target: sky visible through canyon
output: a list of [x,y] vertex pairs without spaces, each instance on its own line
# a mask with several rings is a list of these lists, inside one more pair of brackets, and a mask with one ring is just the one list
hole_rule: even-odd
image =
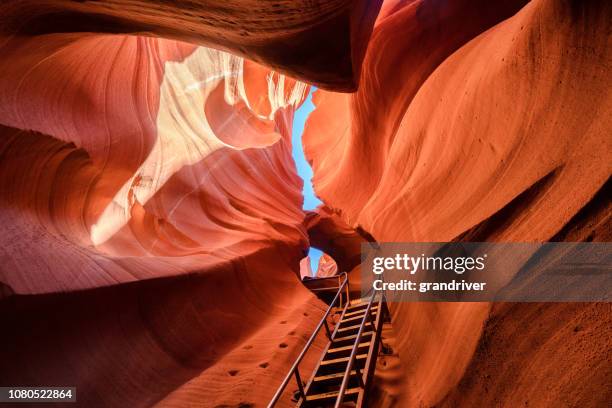
[[[311,91],[305,101],[296,112],[294,118],[292,134],[292,156],[295,162],[298,174],[304,180],[303,193],[304,198],[303,207],[304,210],[314,210],[318,205],[322,203],[315,194],[312,182],[313,171],[305,157],[302,142],[302,136],[306,120],[308,116],[314,109],[314,105],[312,102],[312,95],[316,88],[311,86]],[[322,254],[321,250],[311,247],[308,254],[310,258],[312,273],[316,273],[319,261]]]

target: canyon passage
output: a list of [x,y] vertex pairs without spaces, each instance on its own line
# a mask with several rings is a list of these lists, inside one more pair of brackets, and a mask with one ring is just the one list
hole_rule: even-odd
[[[612,308],[609,302],[393,302],[361,294],[361,249],[384,243],[473,243],[610,242],[610,176],[612,169],[612,98],[610,92],[612,2],[561,0],[274,0],[147,0],[3,0],[0,4],[0,321],[0,387],[74,387],[77,407],[266,407],[290,375],[276,406],[318,406],[308,396],[324,394],[325,406],[334,406],[346,378],[342,405],[377,407],[603,407],[610,402]],[[484,290],[531,277],[529,257],[520,258],[487,281]],[[300,382],[292,370],[299,358]]]

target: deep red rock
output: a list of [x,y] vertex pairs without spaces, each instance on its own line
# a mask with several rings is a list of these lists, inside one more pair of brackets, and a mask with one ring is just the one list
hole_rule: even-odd
[[[307,124],[304,140],[306,155],[313,164],[315,191],[328,207],[338,208],[347,224],[362,227],[380,241],[434,242],[461,239],[529,242],[545,241],[569,234],[577,224],[587,229],[580,237],[607,236],[610,229],[609,218],[596,211],[589,222],[576,216],[584,207],[602,208],[600,191],[612,173],[610,137],[612,105],[606,68],[609,64],[610,46],[607,18],[612,14],[609,1],[581,2],[540,0],[527,3],[518,0],[499,3],[479,1],[392,1],[385,5],[375,27],[365,59],[359,91],[351,96],[317,90],[314,97],[316,107]],[[544,320],[523,318],[530,313],[537,314],[538,304],[502,310],[483,304],[428,304],[391,304],[393,326],[405,374],[401,407],[438,405],[462,380],[466,384],[446,400],[447,406],[472,406],[493,388],[504,391],[482,400],[494,405],[516,406],[522,393],[507,390],[524,390],[530,405],[545,406],[555,399],[550,390],[570,405],[583,405],[585,388],[590,390],[592,407],[606,403],[599,387],[603,373],[582,358],[579,348],[609,349],[609,335],[569,341],[575,348],[564,348],[563,358],[553,358],[559,340],[535,333],[533,339],[543,340],[534,354],[508,353],[511,341],[499,347],[482,337],[486,320],[503,313],[501,325],[484,333],[500,330],[516,342],[528,341],[520,327]],[[597,314],[610,312],[597,307],[542,306],[548,319],[557,311],[563,311],[565,319],[591,326],[600,325]],[[571,359],[574,373],[590,373],[585,377],[574,375],[560,386],[551,372],[567,370],[564,361]],[[497,366],[486,363],[489,357],[506,360],[504,378],[498,379]],[[544,365],[540,369],[530,368],[534,359]],[[572,333],[563,327],[563,337]],[[464,400],[462,390],[470,390]],[[482,348],[486,354],[473,354]]]
[[119,33],[169,38],[229,51],[323,88],[344,91],[355,91],[361,65],[371,30],[383,0],[277,0],[273,1],[245,0],[176,0],[172,1],[114,0],[71,1],[67,0],[5,0],[0,5],[0,34],[15,34],[34,35],[58,33]]

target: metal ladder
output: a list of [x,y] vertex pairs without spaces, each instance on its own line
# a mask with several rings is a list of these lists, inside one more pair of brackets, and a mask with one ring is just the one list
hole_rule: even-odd
[[[324,315],[269,404],[268,408],[274,407],[282,396],[285,389],[294,377],[298,387],[296,407],[307,408],[322,408],[348,406],[361,407],[367,399],[368,387],[374,372],[379,349],[381,331],[384,320],[385,307],[383,294],[374,290],[369,297],[350,302],[348,287],[348,275],[343,273],[344,280],[338,287],[336,294]],[[308,382],[304,386],[299,370],[299,364],[324,326],[328,342]],[[341,314],[339,320],[331,332],[327,319],[333,312]],[[336,307],[336,302],[341,304],[343,293],[346,297],[343,307]]]

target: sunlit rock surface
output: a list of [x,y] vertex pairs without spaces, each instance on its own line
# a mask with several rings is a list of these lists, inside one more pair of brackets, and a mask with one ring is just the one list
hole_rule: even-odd
[[319,259],[316,270],[313,271],[311,264],[312,261],[309,255],[300,261],[300,276],[302,279],[307,278],[322,278],[331,277],[339,274],[338,266],[336,262],[330,255],[323,253]]
[[[2,65],[0,119],[4,125],[2,175],[11,211],[22,209],[21,214],[8,215],[4,226],[17,225],[2,237],[11,255],[3,280],[17,293],[34,293],[83,288],[192,271],[250,253],[275,240],[285,245],[304,245],[306,238],[302,229],[301,184],[290,158],[289,133],[293,111],[305,96],[306,86],[222,52],[164,40],[112,36],[56,41],[52,38],[16,39],[4,44]],[[76,269],[66,262],[62,275],[46,268],[33,268],[30,257],[52,264],[80,258]],[[11,249],[27,238],[34,242]],[[239,142],[233,139],[236,133],[244,135]],[[31,231],[31,237],[19,231]],[[16,256],[20,248],[25,255]]]
[[[605,1],[527,0],[385,1],[375,22],[380,1],[260,1],[186,2],[8,0],[0,4],[0,321],[0,384],[77,386],[79,406],[260,407],[268,402],[326,307],[300,284],[301,263],[310,244],[326,251],[321,276],[350,270],[352,291],[359,290],[359,246],[368,240],[389,241],[610,241],[611,105],[609,90],[611,4]],[[604,406],[607,402],[610,306],[595,304],[490,304],[391,304],[392,327],[385,328],[393,350],[388,367],[378,367],[375,407],[553,405],[559,398],[569,406]],[[353,95],[317,90],[304,138],[306,153],[313,165],[315,190],[326,206],[306,215],[302,210],[302,183],[295,170],[290,147],[293,114],[309,90],[304,81],[332,90],[360,89]],[[323,346],[319,341],[301,367],[307,372]],[[291,385],[282,403],[288,407]]]
[[[301,184],[291,157],[290,132],[294,110],[304,99],[309,86],[227,53],[169,40],[127,36],[69,34],[7,38],[0,46],[0,159],[1,218],[0,319],[7,327],[0,342],[2,384],[75,385],[80,406],[182,406],[201,403],[203,394],[212,405],[251,403],[269,399],[319,318],[322,304],[298,283],[299,263],[308,242],[303,223]],[[253,394],[253,384],[265,380]]]
[[314,275],[313,274],[311,263],[311,260],[309,256],[307,256],[300,260],[300,278],[302,279],[306,278],[310,278]]
[[321,278],[333,276],[337,275],[339,273],[338,266],[335,260],[329,255],[324,253],[320,258],[317,271],[316,276]]
[[[586,212],[587,222],[577,215],[584,207],[601,207],[602,190],[612,171],[611,127],[612,103],[609,92],[610,42],[609,19],[612,14],[610,3],[539,0],[530,2],[434,1],[385,2],[375,27],[362,70],[360,89],[353,96],[317,91],[313,98],[316,108],[307,122],[304,139],[307,158],[313,162],[315,191],[325,204],[338,210],[346,222],[369,231],[378,241],[449,241],[457,238],[478,241],[543,241],[575,235],[589,241],[610,229],[609,206],[605,216]],[[595,331],[610,310],[607,305],[567,306],[555,304],[494,308],[486,304],[400,304],[391,306],[394,330],[405,376],[404,393],[399,406],[428,406],[444,401],[449,406],[472,406],[482,400],[484,405],[511,406],[522,404],[545,406],[561,395],[567,405],[583,405],[587,400],[583,390],[591,390],[588,406],[605,405],[606,397],[599,387],[605,380],[606,370],[596,363],[610,348],[610,335],[571,337],[576,324]],[[556,314],[563,317],[556,330],[543,331],[528,338],[522,328],[547,324]],[[560,382],[551,372],[568,370],[562,361],[572,360],[572,379]],[[511,352],[511,345],[526,341],[536,349],[530,354]],[[556,333],[566,337],[563,358],[552,357],[560,348]],[[497,346],[490,336],[503,331],[506,344]],[[561,230],[572,231],[577,224],[585,232],[559,235]],[[494,358],[499,364],[488,364],[487,358]],[[587,356],[579,350],[591,350]]]
[[175,0],[170,2],[159,0],[96,0],[82,1],[60,0],[3,0],[0,4],[0,33],[11,34],[88,33],[92,32],[138,34],[175,39],[225,50],[261,63],[281,72],[306,80],[323,88],[338,90],[355,90],[368,39],[382,0],[279,0],[271,1],[249,0]]

